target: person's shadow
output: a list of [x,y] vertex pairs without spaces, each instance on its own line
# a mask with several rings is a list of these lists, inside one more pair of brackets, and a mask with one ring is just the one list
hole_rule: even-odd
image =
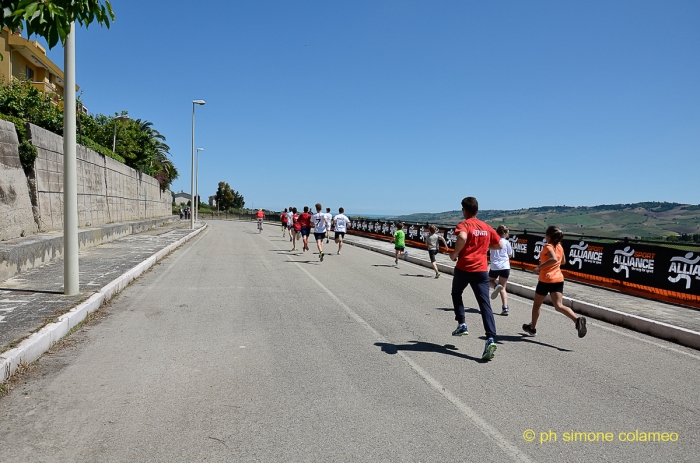
[[420,341],[408,341],[408,344],[397,344],[378,342],[374,344],[382,349],[380,350],[390,355],[394,355],[400,351],[431,352],[453,356],[460,358],[474,361],[479,363],[483,363],[487,362],[479,358],[456,352],[458,349],[454,345],[448,344],[442,345]]
[[[480,312],[478,309],[467,307],[465,307],[465,313],[471,313],[480,314]],[[452,308],[437,308],[434,310],[438,310],[448,312],[454,312],[454,309]]]
[[[558,347],[553,345],[538,341],[534,340],[532,337],[522,334],[520,335],[511,335],[507,336],[497,335],[495,340],[496,344],[499,344],[513,342],[525,342],[539,345],[545,347],[553,348],[561,352],[573,352],[572,350]],[[486,336],[481,336],[481,339],[486,339]]]

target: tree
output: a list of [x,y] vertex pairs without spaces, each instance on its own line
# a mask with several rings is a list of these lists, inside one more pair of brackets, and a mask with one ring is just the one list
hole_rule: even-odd
[[231,208],[235,208],[238,209],[244,207],[245,203],[244,198],[240,193],[232,189],[228,183],[223,181],[218,183],[218,188],[215,197],[220,210],[227,210]]
[[29,35],[35,34],[45,38],[50,49],[60,41],[63,45],[74,21],[87,28],[94,21],[109,28],[114,16],[110,1],[105,0],[104,5],[98,0],[2,0],[2,8],[0,12],[0,26],[6,26],[11,30],[26,28]]

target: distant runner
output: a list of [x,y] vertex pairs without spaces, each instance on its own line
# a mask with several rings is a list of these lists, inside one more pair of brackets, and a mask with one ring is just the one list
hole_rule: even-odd
[[327,221],[328,224],[326,234],[326,243],[329,243],[329,239],[330,235],[333,216],[330,208],[326,208],[326,212],[325,214]]
[[347,226],[350,222],[350,219],[344,215],[344,208],[340,206],[339,210],[339,214],[334,217],[333,220],[335,227],[335,234],[334,239],[336,244],[338,244],[338,249],[337,253],[339,256],[343,245],[343,239],[347,230]]
[[490,284],[494,289],[491,294],[491,299],[495,300],[500,294],[502,302],[502,316],[508,316],[509,312],[508,302],[506,289],[507,283],[510,273],[510,260],[513,256],[513,250],[508,240],[509,230],[505,225],[500,225],[496,230],[500,237],[500,240],[503,247],[499,250],[490,250],[490,256],[491,264],[489,274]]
[[294,233],[293,228],[293,216],[294,214],[293,209],[291,206],[288,208],[287,217],[287,227],[289,231],[290,237],[290,242],[294,241],[293,240],[292,235]]
[[393,235],[393,240],[395,247],[395,265],[398,265],[398,260],[399,254],[405,252],[405,234],[403,230],[403,222],[398,222],[396,226],[397,228]]
[[286,236],[287,226],[288,217],[287,216],[287,209],[285,208],[283,212],[280,215],[281,226],[283,231],[283,237]]
[[476,218],[478,210],[478,201],[473,197],[467,197],[462,200],[462,212],[465,219],[455,229],[457,239],[454,249],[450,254],[451,260],[457,261],[454,271],[451,293],[455,315],[458,326],[452,333],[453,336],[468,335],[464,305],[462,295],[467,286],[471,285],[475,297],[478,303],[487,338],[482,356],[483,361],[492,359],[497,348],[495,343],[496,331],[495,322],[489,299],[489,289],[488,266],[486,254],[488,249],[502,249],[500,238],[493,228]]
[[303,251],[309,250],[308,245],[308,237],[310,233],[311,223],[311,219],[312,215],[309,213],[309,208],[305,205],[303,213],[299,215],[299,219],[301,236],[303,241]]
[[533,303],[531,323],[522,325],[523,330],[532,336],[536,336],[536,326],[540,313],[541,306],[548,293],[556,311],[564,314],[574,322],[579,338],[583,338],[587,333],[585,316],[578,316],[569,308],[562,304],[563,295],[564,279],[560,266],[566,262],[566,257],[561,242],[564,236],[563,232],[557,227],[551,226],[546,229],[546,238],[547,244],[540,254],[540,264],[532,270],[539,274],[538,283],[535,290],[535,297]]
[[315,206],[317,212],[312,216],[312,225],[314,228],[314,234],[316,242],[319,252],[319,258],[322,263],[324,259],[323,246],[323,241],[327,234],[327,230],[329,225],[328,220],[326,214],[322,212],[322,206],[320,203],[316,203]]
[[429,230],[430,234],[426,238],[426,244],[432,266],[435,271],[435,277],[436,279],[440,277],[436,262],[436,255],[439,254],[440,248],[440,241],[446,247],[448,247],[446,242],[443,236],[436,233],[438,228],[434,225],[430,225]]
[[292,218],[292,227],[291,231],[293,239],[293,247],[292,251],[296,251],[296,242],[300,237],[301,229],[301,225],[299,221],[299,215],[296,207],[292,208],[293,213]]

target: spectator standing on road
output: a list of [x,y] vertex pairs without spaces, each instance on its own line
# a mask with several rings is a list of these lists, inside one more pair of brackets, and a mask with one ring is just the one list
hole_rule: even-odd
[[312,217],[311,223],[314,230],[315,239],[319,252],[319,258],[322,263],[324,259],[323,246],[323,241],[327,236],[327,231],[329,224],[326,213],[322,213],[322,206],[320,202],[315,204],[316,213]]
[[562,304],[563,295],[564,279],[560,266],[566,262],[565,252],[560,244],[565,234],[557,227],[551,226],[547,228],[545,238],[547,242],[540,254],[540,264],[534,268],[533,272],[539,274],[538,282],[533,303],[531,323],[522,325],[523,330],[532,336],[536,335],[536,326],[540,313],[541,306],[548,293],[556,311],[564,314],[574,322],[579,338],[584,337],[587,332],[585,316],[578,316],[569,308]]
[[296,243],[300,236],[301,226],[299,219],[299,215],[296,207],[292,208],[292,213],[292,227],[289,232],[292,234],[293,240],[293,247],[292,251],[296,251]]
[[502,316],[507,316],[509,312],[508,302],[506,289],[507,283],[510,273],[510,260],[513,256],[513,248],[508,240],[509,230],[505,225],[500,225],[496,230],[500,238],[502,248],[498,250],[490,250],[491,267],[489,272],[490,286],[494,288],[491,294],[491,299],[495,300],[500,294],[502,302]]
[[470,285],[478,303],[486,336],[486,341],[482,355],[482,360],[489,360],[493,358],[497,347],[495,343],[496,331],[495,322],[489,299],[489,284],[487,254],[488,249],[501,249],[500,237],[492,227],[476,218],[478,211],[478,200],[473,197],[467,197],[462,200],[462,211],[464,219],[455,229],[457,240],[453,250],[450,254],[451,260],[456,261],[451,293],[455,315],[458,326],[452,333],[453,336],[469,335],[465,318],[465,310],[462,295],[467,286]]
[[393,235],[393,240],[395,247],[395,265],[398,265],[398,260],[399,254],[405,252],[405,233],[403,230],[403,223],[399,221],[396,225],[396,230]]
[[447,243],[442,235],[437,234],[437,227],[434,225],[429,225],[429,234],[426,238],[426,244],[432,266],[435,271],[435,278],[437,279],[440,275],[437,267],[436,260],[436,255],[439,254],[440,248],[440,242],[442,242],[445,247],[447,247]]
[[287,219],[288,221],[287,212],[288,212],[286,208],[285,208],[283,212],[280,215],[281,226],[283,231],[283,236],[281,237],[285,237],[287,228]]
[[337,253],[339,256],[343,245],[343,239],[347,230],[347,226],[350,222],[350,219],[344,215],[344,208],[340,206],[339,210],[339,214],[334,217],[333,220],[335,233],[334,238],[335,243],[338,244],[338,249]]
[[326,232],[326,243],[329,243],[330,234],[333,217],[332,213],[330,208],[326,208],[326,212],[325,214],[327,221],[328,224]]

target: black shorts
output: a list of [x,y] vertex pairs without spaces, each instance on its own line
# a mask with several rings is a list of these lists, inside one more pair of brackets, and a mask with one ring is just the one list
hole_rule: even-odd
[[564,282],[547,283],[538,281],[535,291],[537,295],[545,296],[549,294],[554,292],[563,293]]
[[308,237],[310,233],[310,229],[311,228],[302,226],[301,229],[301,233],[302,237],[306,236]]
[[404,251],[405,249],[405,247],[403,246],[395,246],[395,250],[400,251]]
[[489,278],[491,278],[495,279],[501,277],[507,279],[509,278],[510,273],[510,269],[505,269],[497,270],[491,269],[489,272]]
[[336,231],[335,234],[334,239],[337,240],[340,238],[344,238],[345,234],[345,232],[340,232]]
[[325,237],[326,236],[326,232],[316,233],[315,231],[314,235],[316,240],[323,240]]
[[436,260],[436,256],[439,252],[439,250],[428,250],[431,263],[434,263]]

